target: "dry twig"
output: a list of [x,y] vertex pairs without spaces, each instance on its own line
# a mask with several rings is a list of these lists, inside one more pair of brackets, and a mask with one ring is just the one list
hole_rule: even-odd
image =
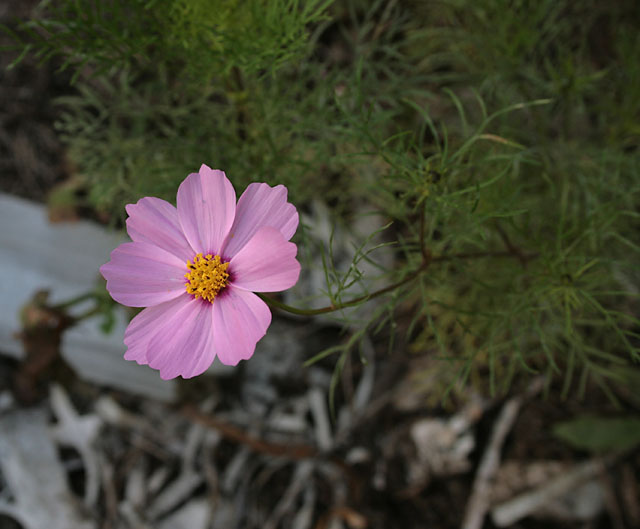
[[505,403],[494,426],[490,440],[481,460],[474,482],[471,496],[468,503],[462,525],[462,529],[480,529],[483,524],[484,518],[489,508],[491,483],[500,466],[500,455],[503,444],[515,421],[526,395],[531,397],[542,389],[543,379],[539,378],[534,380],[526,394],[513,397]]
[[492,509],[492,518],[495,524],[501,527],[507,527],[521,519],[537,511],[547,503],[573,490],[579,485],[592,478],[596,477],[602,470],[603,463],[598,460],[591,460],[576,466],[571,470],[535,489],[524,493],[501,504]]

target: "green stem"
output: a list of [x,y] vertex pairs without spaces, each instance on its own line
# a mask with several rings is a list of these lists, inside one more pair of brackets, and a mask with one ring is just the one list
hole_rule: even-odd
[[73,320],[74,324],[98,314],[101,313],[101,308],[98,306],[92,308],[77,316],[73,317]]
[[281,310],[295,314],[309,316],[323,314],[337,311],[363,303],[393,290],[413,280],[426,269],[429,263],[423,263],[423,265],[400,281],[397,282],[370,294],[364,295],[346,302],[317,309],[302,309],[287,305],[275,299],[267,297],[263,294],[258,293],[258,296],[268,304]]
[[[372,293],[355,298],[346,302],[317,309],[303,309],[291,306],[260,293],[256,293],[259,297],[272,307],[294,314],[306,316],[310,316],[329,313],[337,311],[363,303],[394,290],[413,280],[426,270],[431,263],[436,262],[442,262],[460,259],[469,259],[491,257],[512,257],[521,258],[521,256],[515,255],[511,252],[507,251],[493,252],[477,252],[438,256],[431,256],[426,250],[422,264],[415,270],[399,281]],[[537,257],[537,253],[526,256],[527,260]]]
[[72,306],[87,300],[95,298],[96,296],[95,292],[91,291],[80,295],[65,301],[57,304],[51,307],[52,309],[57,310],[63,310],[67,309]]

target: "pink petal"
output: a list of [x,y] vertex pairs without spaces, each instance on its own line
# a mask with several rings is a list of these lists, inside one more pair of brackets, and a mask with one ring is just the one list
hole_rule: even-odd
[[230,284],[215,300],[213,304],[213,337],[216,353],[221,362],[226,365],[235,365],[241,360],[248,360],[253,354],[257,341],[262,338],[271,322],[271,314],[266,304],[255,294],[235,288]]
[[251,183],[240,198],[238,202],[234,223],[224,245],[223,252],[227,259],[231,258],[252,238],[259,228],[266,226],[273,227],[280,231],[286,240],[290,240],[297,228],[299,220],[296,208],[291,204],[287,202],[287,190],[285,186],[279,185],[273,188],[264,183]]
[[295,258],[297,251],[296,245],[287,241],[277,229],[270,227],[261,227],[250,241],[231,259],[229,269],[233,285],[243,289],[258,292],[276,292],[290,288],[297,282],[300,272],[300,265]]
[[177,209],[179,222],[186,237],[192,248],[198,253],[211,253],[215,255],[220,253],[224,240],[232,226],[235,214],[235,192],[231,184],[222,171],[214,170],[203,164],[199,173],[191,173],[180,185],[177,194]]
[[186,264],[179,258],[163,249],[145,242],[133,242],[121,244],[111,254],[111,260],[100,267],[100,272],[107,281],[107,288],[113,299],[122,304],[134,307],[153,306],[175,298],[185,292],[185,280],[184,276],[187,271]]
[[197,252],[192,249],[185,237],[179,222],[176,208],[166,201],[153,197],[146,197],[141,199],[135,204],[126,205],[126,210],[129,215],[127,222],[127,231],[133,241],[151,243],[177,256],[184,262],[193,258]]
[[174,300],[144,310],[133,319],[126,330],[124,341],[128,348],[125,356],[125,360],[134,360],[141,364],[148,364],[153,368],[160,369],[160,376],[165,379],[174,378],[180,375],[187,378],[201,374],[210,366],[214,359],[212,324],[212,305],[185,294]]
[[166,380],[178,377],[189,378],[200,374],[210,366],[215,357],[213,344],[212,319],[213,307],[211,303],[198,299],[193,299],[189,296],[187,302],[178,306],[171,319],[163,324],[149,341],[146,355],[149,366],[160,371],[160,377]]
[[147,353],[149,342],[159,330],[167,326],[176,313],[192,300],[193,297],[184,292],[184,295],[163,303],[145,309],[135,316],[129,324],[125,332],[124,338],[124,342],[128,349],[123,357],[127,360],[134,360],[139,364],[148,364]]

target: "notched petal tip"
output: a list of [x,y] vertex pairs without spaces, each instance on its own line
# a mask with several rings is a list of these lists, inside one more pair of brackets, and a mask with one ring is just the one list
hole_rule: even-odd
[[107,280],[107,278],[105,274],[105,270],[107,269],[109,262],[107,262],[99,267],[99,272],[102,277],[106,280]]
[[236,209],[236,196],[232,185],[222,171],[214,170],[203,164],[199,173],[192,173],[179,185],[177,196],[177,210],[179,223],[191,247],[198,253],[208,253],[219,254],[225,239],[233,223]]
[[291,273],[290,278],[291,284],[283,290],[291,288],[296,285],[299,280],[301,272],[301,264],[295,257],[297,254],[297,246],[295,252],[293,255],[291,262]]
[[169,373],[162,371],[164,370],[159,370],[159,375],[162,380],[166,381],[171,380],[177,378],[182,375],[179,374]]
[[234,357],[218,357],[219,362],[226,366],[232,367],[236,367],[242,360],[249,360],[253,355],[254,350],[255,352],[255,347],[248,356],[247,354],[246,358]]
[[218,169],[213,169],[206,164],[202,164],[199,170],[198,174],[202,177],[208,177],[212,176],[222,178],[230,183],[229,179],[226,177],[226,173],[222,170]]

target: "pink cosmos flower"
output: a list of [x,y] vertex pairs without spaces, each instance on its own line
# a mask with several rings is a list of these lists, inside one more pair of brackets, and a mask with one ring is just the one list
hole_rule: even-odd
[[147,307],[132,320],[125,333],[124,342],[128,346],[124,358],[159,370],[161,378],[192,377],[203,373],[217,357],[223,364],[233,365],[252,356],[257,342],[264,336],[271,321],[270,309],[254,292],[278,292],[292,287],[298,280],[301,266],[296,259],[297,247],[290,240],[298,226],[298,214],[294,206],[287,202],[287,189],[281,185],[272,188],[263,182],[250,184],[237,202],[235,192],[224,172],[212,169],[203,164],[198,173],[192,173],[178,187],[177,208],[162,199],[147,197],[127,206],[127,231],[133,242],[122,244],[111,253],[111,260],[100,268],[110,294],[119,303],[133,307]]

